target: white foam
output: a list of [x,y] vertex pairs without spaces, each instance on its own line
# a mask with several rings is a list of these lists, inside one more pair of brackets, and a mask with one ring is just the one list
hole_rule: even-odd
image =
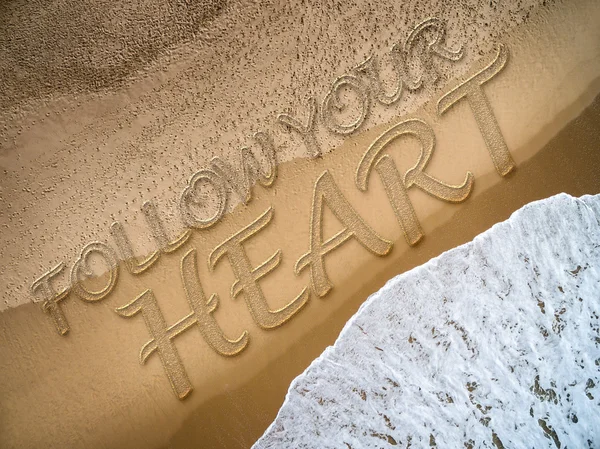
[[325,350],[292,384],[278,416],[254,448],[363,448],[428,447],[435,442],[437,448],[489,447],[524,448],[599,448],[600,442],[600,196],[585,196],[579,199],[563,194],[530,204],[470,242],[390,280],[381,290],[370,297],[344,328],[334,346]]

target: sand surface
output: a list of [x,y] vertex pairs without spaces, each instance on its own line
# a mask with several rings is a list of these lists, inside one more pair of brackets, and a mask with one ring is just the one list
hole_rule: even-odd
[[[174,26],[179,9],[154,3],[133,10],[140,27],[126,27],[116,19],[120,12],[98,4],[75,21],[52,19],[58,6],[34,9],[53,24],[28,19],[33,4],[6,2],[0,11],[13,21],[51,34],[44,42],[62,41],[43,54],[56,59],[52,64],[35,52],[30,32],[0,33],[11,55],[0,59],[12,67],[1,81],[18,93],[7,95],[0,102],[1,149],[0,272],[3,300],[0,304],[0,359],[9,361],[0,368],[0,440],[2,447],[187,447],[202,440],[209,447],[249,447],[274,418],[291,380],[331,343],[360,304],[389,278],[472,238],[528,202],[563,191],[576,195],[600,192],[598,144],[600,51],[596,24],[600,11],[594,2],[555,4],[535,9],[533,1],[476,9],[473,2],[430,2],[425,9],[414,1],[389,6],[359,2],[347,4],[235,3],[199,8],[183,2],[194,24]],[[138,256],[156,248],[139,210],[143,200],[154,199],[171,235],[183,230],[176,205],[189,177],[217,155],[235,163],[254,130],[267,129],[278,144],[279,175],[272,188],[255,187],[250,205],[230,204],[230,213],[209,232],[195,232],[182,250],[164,256],[146,273],[133,277],[121,264],[119,281],[109,299],[90,305],[71,297],[62,302],[72,331],[62,338],[28,292],[34,279],[62,260],[70,266],[85,243],[95,240],[111,242],[108,230],[114,219],[123,222]],[[284,305],[309,283],[308,273],[293,276],[294,262],[307,250],[310,203],[314,181],[325,170],[329,170],[354,207],[376,231],[395,243],[390,256],[375,258],[353,240],[331,255],[326,264],[335,289],[325,298],[312,297],[304,310],[283,327],[265,332],[255,325],[242,298],[232,301],[228,293],[235,278],[226,262],[210,273],[205,262],[213,247],[273,206],[274,222],[248,246],[250,258],[256,265],[281,248],[283,257],[279,268],[260,282],[273,309]],[[288,110],[304,115],[306,94],[322,98],[334,78],[362,61],[369,51],[380,54],[408,33],[419,20],[431,14],[448,21],[448,44],[465,48],[465,57],[457,63],[439,63],[437,80],[427,76],[422,90],[407,93],[396,107],[376,106],[361,130],[349,138],[333,137],[320,127],[318,135],[325,157],[309,160],[301,140],[274,124],[278,113]],[[426,238],[413,249],[406,244],[378,179],[365,194],[353,185],[356,166],[372,139],[409,112],[433,125],[438,143],[427,172],[450,183],[460,183],[469,169],[475,174],[475,190],[464,204],[448,205],[415,189],[410,193]],[[179,274],[180,257],[190,248],[197,248],[204,290],[220,294],[221,304],[214,316],[229,336],[248,329],[251,340],[247,349],[235,358],[220,357],[208,348],[196,329],[177,338],[176,344],[195,391],[186,401],[176,400],[157,356],[140,366],[137,354],[150,337],[141,317],[125,320],[113,312],[149,287],[154,291],[169,324],[189,313]],[[508,65],[486,91],[518,169],[502,178],[495,171],[472,116],[466,107],[437,118],[433,99],[488,61],[496,42],[504,42],[511,52]],[[67,37],[102,33],[106,46],[79,46],[65,59]],[[409,169],[420,151],[414,142],[390,150],[399,167]],[[162,6],[170,11],[170,25],[149,26],[159,13]],[[114,42],[138,42],[126,52],[111,51]],[[89,24],[96,6],[105,19],[102,26]],[[340,225],[326,214],[326,233],[333,233]],[[86,67],[75,83],[69,81],[78,64]],[[10,61],[20,54],[35,70]],[[63,78],[44,83],[44,70]],[[195,38],[181,29],[199,28]],[[106,75],[94,85],[95,70]]]

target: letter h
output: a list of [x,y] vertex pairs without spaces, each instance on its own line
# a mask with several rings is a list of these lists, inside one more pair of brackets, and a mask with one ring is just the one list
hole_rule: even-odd
[[185,399],[193,389],[177,350],[172,340],[197,323],[204,338],[211,348],[223,356],[234,356],[241,352],[248,344],[248,332],[244,331],[237,340],[229,340],[224,334],[212,314],[218,306],[218,297],[215,293],[207,300],[199,280],[196,251],[192,249],[183,258],[181,264],[181,273],[187,299],[192,311],[176,323],[168,327],[163,314],[152,290],[148,289],[130,303],[115,310],[119,315],[125,317],[131,317],[141,312],[152,339],[142,347],[140,354],[140,361],[143,365],[152,353],[157,352],[174,391],[179,399]]

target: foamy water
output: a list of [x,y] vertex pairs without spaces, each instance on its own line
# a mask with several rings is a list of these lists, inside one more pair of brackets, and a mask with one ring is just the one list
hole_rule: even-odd
[[393,278],[367,301],[345,327],[334,346],[329,348],[292,384],[277,418],[253,448],[347,448],[418,447],[457,448],[461,447],[536,448],[550,447],[591,448],[600,446],[600,392],[598,388],[600,381],[600,195],[576,198],[563,194],[530,204],[470,242],[445,253],[422,266]]

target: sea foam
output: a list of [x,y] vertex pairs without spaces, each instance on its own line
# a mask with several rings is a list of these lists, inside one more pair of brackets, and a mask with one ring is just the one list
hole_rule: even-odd
[[292,382],[281,411],[254,448],[341,448],[345,449],[402,447],[475,448],[600,448],[600,195],[577,198],[562,194],[526,206],[473,240],[391,280],[367,300],[345,326],[337,341]]

